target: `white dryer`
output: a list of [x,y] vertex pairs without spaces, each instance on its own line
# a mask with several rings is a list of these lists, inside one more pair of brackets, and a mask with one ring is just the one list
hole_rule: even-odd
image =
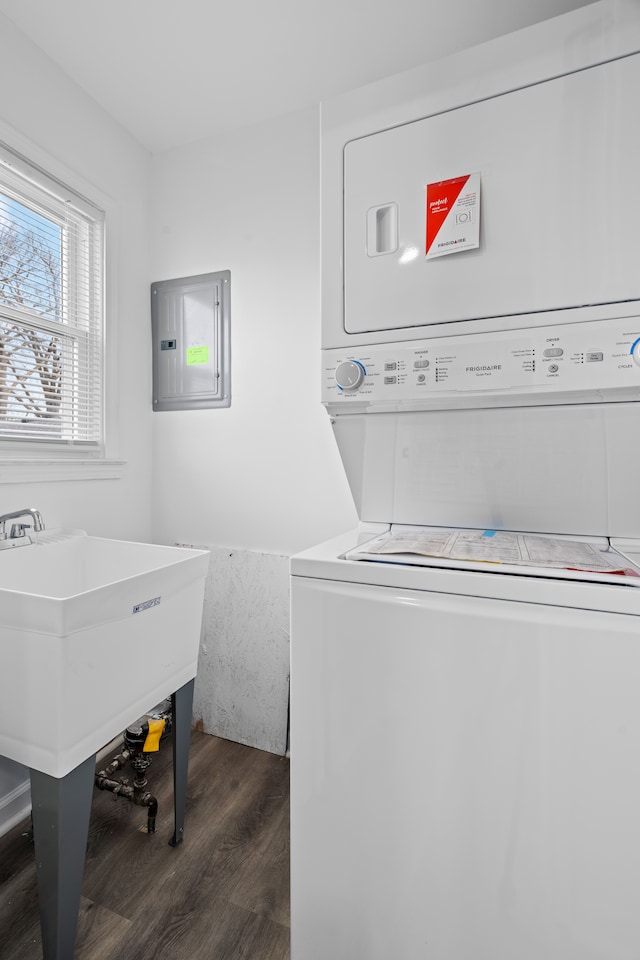
[[[639,196],[632,186],[640,161],[640,128],[630,122],[640,81],[640,14],[625,0],[602,0],[574,13],[323,106],[322,155],[323,342],[322,392],[361,522],[359,528],[291,560],[292,629],[291,704],[292,960],[637,960],[640,942],[640,773],[635,760],[640,740],[640,525],[635,502],[640,483],[640,272],[636,269]],[[433,218],[441,208],[451,220],[434,247]]]

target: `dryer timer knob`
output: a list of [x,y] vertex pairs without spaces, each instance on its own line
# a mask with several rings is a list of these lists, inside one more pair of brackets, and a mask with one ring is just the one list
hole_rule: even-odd
[[632,346],[631,353],[633,359],[636,364],[640,366],[640,338],[638,338]]
[[366,373],[364,366],[358,361],[352,360],[348,360],[339,363],[335,371],[335,379],[338,387],[344,390],[356,390],[362,383]]

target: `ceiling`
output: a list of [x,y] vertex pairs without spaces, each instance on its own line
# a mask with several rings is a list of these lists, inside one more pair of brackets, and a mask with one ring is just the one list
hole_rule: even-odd
[[159,0],[0,0],[0,10],[151,152],[158,152],[309,106],[339,93],[592,2],[583,0],[320,0]]

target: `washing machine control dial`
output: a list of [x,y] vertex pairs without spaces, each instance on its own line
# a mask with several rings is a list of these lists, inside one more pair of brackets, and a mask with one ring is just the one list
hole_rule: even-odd
[[353,360],[348,360],[339,363],[335,371],[335,379],[339,388],[350,391],[358,389],[363,382],[366,372],[365,368],[359,361]]

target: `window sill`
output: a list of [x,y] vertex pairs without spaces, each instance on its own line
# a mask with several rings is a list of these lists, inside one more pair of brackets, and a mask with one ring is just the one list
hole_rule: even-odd
[[72,459],[4,458],[0,460],[0,483],[16,483],[91,480],[120,479],[123,475],[126,464],[125,460]]

